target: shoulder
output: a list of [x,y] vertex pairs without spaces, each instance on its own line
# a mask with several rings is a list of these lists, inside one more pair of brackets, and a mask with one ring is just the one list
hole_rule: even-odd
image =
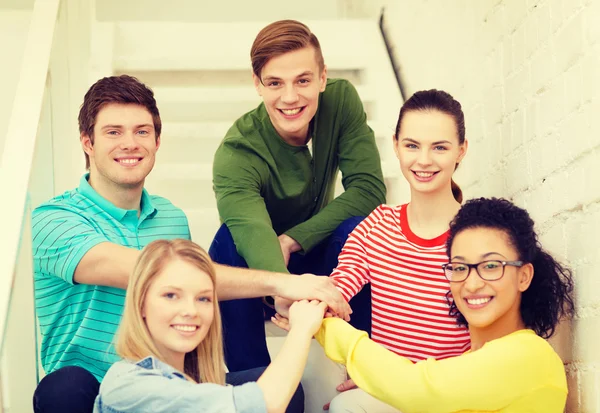
[[149,195],[153,206],[160,212],[170,212],[175,216],[186,217],[186,216],[182,209],[176,206],[168,199],[161,196],[155,195]]
[[35,208],[32,213],[32,225],[40,221],[61,219],[64,220],[76,220],[81,219],[88,215],[93,215],[94,205],[89,199],[82,195],[76,190],[71,190],[53,198]]
[[535,369],[538,371],[542,369],[548,374],[552,372],[560,372],[564,373],[564,366],[562,361],[552,346],[544,339],[540,337],[531,330],[521,330],[494,341],[487,344],[490,348],[494,348],[498,351],[504,354],[508,354],[522,362],[524,368]]
[[326,89],[322,94],[322,103],[326,104],[334,102],[342,106],[342,105],[346,106],[349,104],[361,104],[361,102],[357,91],[353,84],[348,80],[337,78],[327,79]]
[[397,212],[398,207],[391,206],[386,204],[381,204],[370,213],[357,227],[358,231],[360,231],[363,236],[367,236],[374,228],[382,227],[389,228],[398,226],[397,222],[398,210]]

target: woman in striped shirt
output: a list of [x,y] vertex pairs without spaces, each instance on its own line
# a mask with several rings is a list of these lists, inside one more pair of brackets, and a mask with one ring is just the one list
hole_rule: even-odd
[[[416,92],[401,108],[393,140],[393,145],[402,173],[410,185],[410,203],[398,206],[380,205],[350,235],[339,257],[338,266],[331,275],[338,283],[338,287],[348,301],[370,282],[372,290],[372,340],[386,348],[414,362],[429,358],[442,359],[459,355],[469,349],[469,335],[466,327],[457,325],[455,319],[449,316],[449,308],[446,297],[450,287],[440,265],[446,261],[446,242],[449,224],[460,208],[463,194],[451,177],[467,152],[464,115],[459,102],[446,92],[434,90]],[[357,388],[351,379],[337,386],[343,393],[334,398],[329,408],[334,412],[396,412],[396,410]]]

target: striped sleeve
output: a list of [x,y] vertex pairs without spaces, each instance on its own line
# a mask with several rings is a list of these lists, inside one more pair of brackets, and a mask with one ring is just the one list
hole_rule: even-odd
[[90,222],[77,213],[61,207],[49,205],[51,206],[42,206],[34,210],[32,216],[32,235],[34,270],[36,274],[48,276],[56,276],[70,284],[74,284],[73,279],[75,270],[83,256],[93,247],[103,242],[110,242],[106,237],[95,229]]
[[383,218],[382,206],[379,206],[352,231],[347,240],[338,259],[338,265],[330,275],[337,283],[337,287],[347,301],[354,297],[366,284],[370,282],[370,272],[368,255],[366,250],[365,243],[367,237],[371,230]]

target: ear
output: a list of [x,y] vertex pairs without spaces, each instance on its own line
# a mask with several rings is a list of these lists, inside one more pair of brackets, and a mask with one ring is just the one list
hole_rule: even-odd
[[320,92],[324,92],[326,88],[327,80],[327,67],[325,64],[322,71],[321,70],[320,79]]
[[459,151],[459,155],[457,159],[456,163],[460,163],[462,161],[466,154],[468,150],[468,140],[465,139],[464,143],[460,146]]
[[161,139],[159,135],[156,139],[156,149],[158,150],[161,144]]
[[518,288],[520,292],[526,291],[529,287],[532,281],[534,274],[534,266],[530,263],[528,263],[519,268],[518,277]]
[[83,150],[90,158],[93,152],[93,142],[92,138],[88,135],[86,133],[82,132],[80,135],[80,142]]
[[256,74],[252,73],[252,77],[255,88],[258,94],[258,95],[262,97],[262,91],[261,89],[262,83],[260,79]]
[[146,317],[145,306],[144,304],[141,309],[141,314],[143,319],[147,318]]

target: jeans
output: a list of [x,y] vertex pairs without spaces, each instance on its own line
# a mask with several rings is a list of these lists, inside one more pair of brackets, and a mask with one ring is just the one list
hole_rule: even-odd
[[[272,309],[264,305],[261,298],[252,298],[220,302],[220,306],[223,328],[225,358],[229,371],[240,371],[268,365],[271,361],[267,348],[264,321],[275,313]],[[293,274],[311,273],[318,275],[328,276],[337,265],[339,255],[350,233],[365,217],[352,217],[341,223],[331,235],[305,255],[295,253],[291,254],[287,269]],[[218,231],[209,249],[209,254],[214,262],[230,266],[248,268],[246,261],[238,254],[231,233],[224,223]],[[369,283],[349,302],[353,310],[350,323],[356,328],[371,333],[371,289]]]
[[[95,399],[98,394],[100,385],[96,378],[86,370],[77,366],[68,366],[54,371],[43,378],[36,389],[33,398],[34,413],[53,413],[57,412],[80,413],[92,413]],[[245,371],[226,373],[226,383],[233,385],[239,385],[249,382],[257,381],[264,371],[265,367]],[[304,394],[301,385],[299,385],[286,410],[287,413],[302,413],[304,409]]]

